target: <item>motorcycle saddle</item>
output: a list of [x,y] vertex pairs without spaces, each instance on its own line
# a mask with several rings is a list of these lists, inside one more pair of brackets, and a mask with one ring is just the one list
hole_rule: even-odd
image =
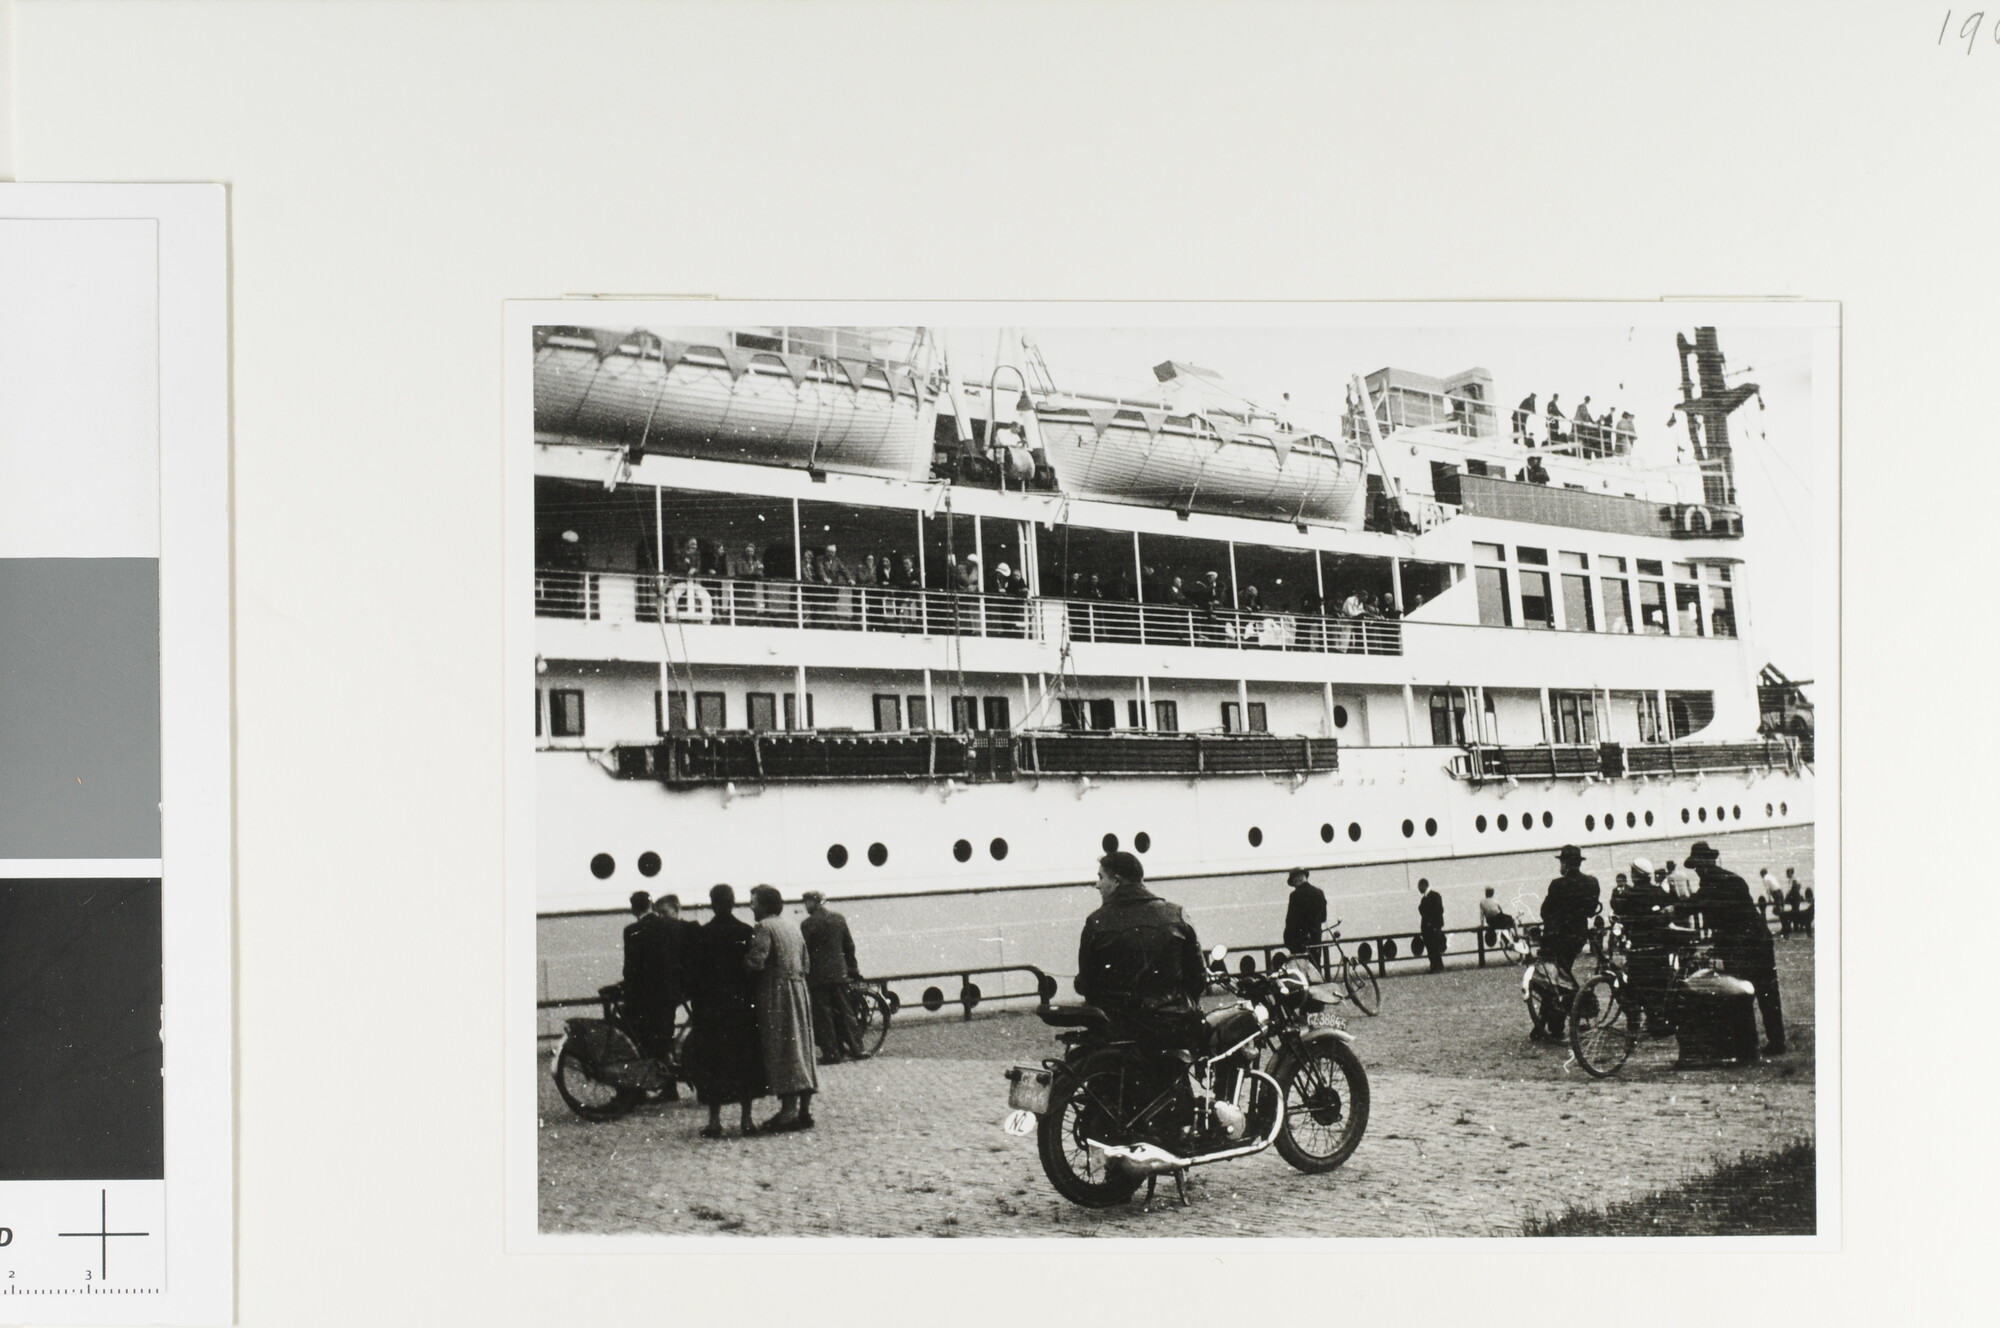
[[1109,1017],[1105,1011],[1096,1006],[1085,1004],[1070,1006],[1053,1006],[1037,1010],[1038,1015],[1045,1024],[1061,1028],[1078,1028],[1095,1031],[1107,1028],[1110,1022]]

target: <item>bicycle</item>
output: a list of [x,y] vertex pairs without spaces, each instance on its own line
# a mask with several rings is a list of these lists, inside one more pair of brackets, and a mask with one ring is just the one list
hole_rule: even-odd
[[886,1039],[891,1019],[900,1006],[899,999],[882,987],[856,977],[847,984],[845,992],[856,1032],[859,1049],[866,1056],[872,1056],[878,1052]]
[[[1346,991],[1349,1001],[1365,1015],[1374,1016],[1380,1013],[1380,991],[1377,977],[1368,965],[1348,956],[1341,943],[1339,919],[1324,929],[1322,944],[1317,947],[1320,967],[1328,976],[1329,981],[1337,983]],[[1337,956],[1337,964],[1330,956]]]
[[[1578,1064],[1592,1077],[1603,1078],[1619,1070],[1635,1046],[1641,1014],[1647,1015],[1656,1031],[1664,1031],[1666,1009],[1647,1010],[1647,997],[1620,960],[1631,954],[1630,936],[1622,922],[1613,921],[1606,931],[1601,947],[1592,939],[1596,957],[1595,974],[1575,993],[1569,1021],[1569,1042]],[[1670,987],[1695,970],[1701,956],[1692,932],[1668,928],[1664,958]]]
[[640,1103],[665,1091],[678,1075],[688,1025],[677,1006],[675,1026],[666,1058],[658,1058],[643,1052],[626,1018],[623,983],[600,988],[602,1018],[569,1017],[553,1058],[552,1073],[560,1097],[578,1117],[597,1124],[624,1117]]

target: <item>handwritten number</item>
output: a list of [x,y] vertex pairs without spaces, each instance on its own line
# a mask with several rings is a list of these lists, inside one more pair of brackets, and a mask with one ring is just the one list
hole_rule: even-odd
[[1967,40],[1967,54],[1970,54],[1979,29],[1985,17],[1984,11],[1976,11],[1961,25],[1959,36]]
[[1947,9],[1941,29],[1938,44],[1941,45],[1949,28],[1952,10]]

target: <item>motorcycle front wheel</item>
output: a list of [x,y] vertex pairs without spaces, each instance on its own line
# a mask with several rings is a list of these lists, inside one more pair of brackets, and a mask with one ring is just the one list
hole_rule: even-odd
[[1604,1078],[1617,1071],[1631,1054],[1636,1036],[1633,1023],[1636,1013],[1628,1003],[1618,983],[1608,974],[1593,978],[1579,993],[1572,1008],[1569,1025],[1570,1044],[1579,1064],[1593,1077]]
[[1311,1174],[1329,1172],[1344,1163],[1357,1147],[1366,1129],[1370,1100],[1366,1071],[1351,1048],[1337,1039],[1323,1039],[1310,1043],[1302,1056],[1280,1065],[1275,1076],[1284,1093],[1285,1120],[1275,1144],[1285,1161],[1299,1171]]
[[1044,1171],[1059,1195],[1085,1208],[1111,1207],[1127,1202],[1139,1186],[1139,1177],[1112,1168],[1102,1154],[1088,1147],[1086,1140],[1093,1137],[1102,1142],[1116,1142],[1116,1123],[1126,1110],[1127,1074],[1114,1063],[1101,1063],[1075,1077],[1060,1077],[1051,1094],[1048,1109],[1038,1120],[1038,1150]]
[[630,1112],[643,1096],[638,1091],[607,1083],[593,1075],[589,1066],[576,1047],[566,1044],[560,1052],[554,1068],[555,1083],[563,1100],[575,1114],[587,1121],[604,1122],[617,1119]]

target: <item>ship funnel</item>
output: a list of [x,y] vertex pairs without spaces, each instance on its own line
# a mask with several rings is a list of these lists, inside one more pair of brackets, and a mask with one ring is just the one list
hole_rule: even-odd
[[[1714,327],[1698,327],[1692,345],[1683,334],[1675,336],[1681,360],[1682,400],[1678,409],[1684,414],[1694,454],[1703,472],[1705,502],[1709,507],[1733,510],[1736,504],[1728,416],[1760,391],[1755,383],[1727,386],[1723,357]],[[1694,362],[1694,374],[1690,376],[1690,357]]]

